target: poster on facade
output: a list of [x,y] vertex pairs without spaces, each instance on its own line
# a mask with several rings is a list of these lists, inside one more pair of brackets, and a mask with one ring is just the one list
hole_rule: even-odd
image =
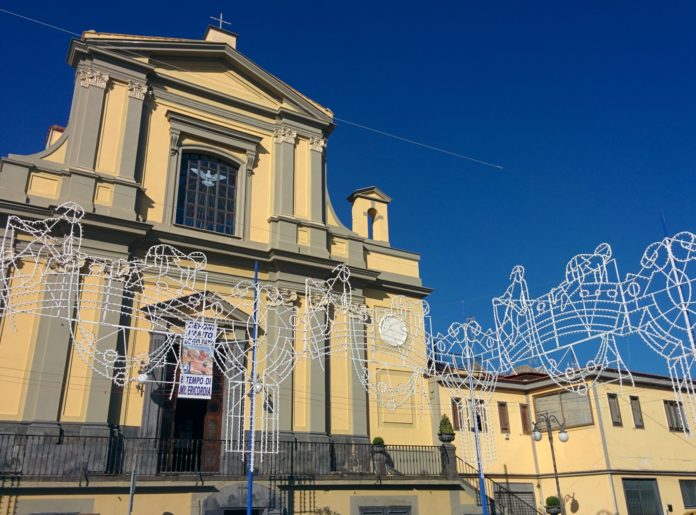
[[181,350],[181,372],[178,393],[178,398],[207,399],[211,398],[213,379],[213,372],[214,344],[217,332],[217,324],[197,321],[186,321],[184,337]]

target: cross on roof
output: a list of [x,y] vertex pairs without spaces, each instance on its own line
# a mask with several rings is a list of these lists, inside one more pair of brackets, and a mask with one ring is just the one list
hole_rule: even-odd
[[223,20],[223,13],[221,12],[219,16],[219,18],[213,17],[211,16],[210,18],[215,21],[219,23],[219,28],[221,29],[223,28],[223,24],[230,25],[231,23]]

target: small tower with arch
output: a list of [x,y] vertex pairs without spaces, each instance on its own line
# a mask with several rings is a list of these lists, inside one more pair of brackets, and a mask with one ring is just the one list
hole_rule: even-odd
[[388,205],[393,199],[377,187],[371,186],[356,190],[348,197],[348,201],[352,203],[352,230],[360,236],[369,239],[380,242],[389,243]]

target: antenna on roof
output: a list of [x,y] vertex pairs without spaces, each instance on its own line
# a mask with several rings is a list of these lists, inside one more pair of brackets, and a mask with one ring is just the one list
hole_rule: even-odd
[[219,29],[223,29],[223,24],[230,25],[231,23],[223,20],[223,13],[221,12],[219,16],[219,18],[213,17],[211,16],[210,18],[215,21],[218,22],[219,26]]

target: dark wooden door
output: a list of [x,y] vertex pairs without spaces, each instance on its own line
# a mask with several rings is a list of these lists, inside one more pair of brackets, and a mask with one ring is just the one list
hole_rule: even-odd
[[218,472],[220,468],[220,461],[222,449],[221,435],[223,419],[223,396],[224,376],[216,369],[213,375],[213,385],[211,399],[207,401],[206,411],[203,424],[203,436],[201,470],[207,472]]

